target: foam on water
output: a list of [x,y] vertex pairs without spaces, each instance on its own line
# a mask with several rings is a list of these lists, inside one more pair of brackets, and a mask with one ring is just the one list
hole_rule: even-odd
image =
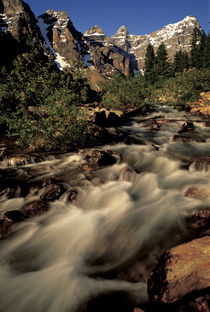
[[[129,145],[119,144],[109,148],[121,154],[122,160],[115,165],[101,169],[94,173],[94,179],[81,187],[81,181],[85,179],[84,175],[77,171],[78,166],[85,162],[84,156],[71,154],[51,164],[53,173],[61,177],[69,187],[76,184],[79,195],[74,204],[67,202],[64,198],[51,203],[51,210],[46,214],[14,226],[14,235],[1,242],[1,302],[2,311],[15,312],[27,312],[31,310],[39,312],[48,312],[69,311],[74,312],[85,311],[87,304],[91,299],[101,295],[118,291],[124,293],[136,304],[144,303],[147,299],[146,286],[145,282],[148,272],[146,267],[152,258],[152,254],[160,255],[166,248],[173,246],[180,242],[186,234],[185,221],[197,209],[206,208],[210,202],[183,196],[187,188],[192,185],[199,185],[210,186],[209,177],[206,172],[189,171],[182,168],[182,161],[171,157],[170,153],[186,155],[190,157],[209,155],[209,144],[201,143],[184,144],[172,143],[168,140],[160,151],[155,151],[151,145]],[[137,284],[109,277],[133,265],[137,261],[141,262],[143,277]],[[8,201],[3,205],[10,205],[22,208],[24,198],[18,198],[16,202]]]

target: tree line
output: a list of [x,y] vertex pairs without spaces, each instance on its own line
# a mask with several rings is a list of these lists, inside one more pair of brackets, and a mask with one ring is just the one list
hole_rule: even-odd
[[210,33],[207,37],[203,31],[200,35],[200,31],[196,28],[194,28],[192,36],[191,45],[191,49],[189,54],[185,51],[180,49],[180,50],[176,52],[173,62],[169,62],[167,51],[164,43],[161,43],[158,48],[155,55],[153,44],[148,44],[145,56],[145,61],[144,74],[146,79],[149,83],[153,84],[166,78],[175,77],[176,73],[180,73],[188,70],[194,68],[200,70],[205,69],[210,67]]

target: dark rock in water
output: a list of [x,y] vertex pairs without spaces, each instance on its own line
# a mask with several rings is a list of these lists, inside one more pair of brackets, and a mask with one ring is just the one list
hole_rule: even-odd
[[4,190],[4,187],[1,191],[0,189],[0,202],[2,202],[7,200],[11,198],[14,198],[16,194],[17,190],[15,187],[6,187]]
[[192,186],[188,188],[185,192],[184,196],[197,199],[204,201],[208,199],[209,197],[210,199],[210,192],[209,188],[206,187],[201,185],[195,185],[197,186]]
[[210,235],[210,209],[201,209],[195,211],[194,215],[187,220],[187,229],[189,233],[189,236],[191,239],[200,237],[208,235]]
[[187,136],[175,135],[174,135],[172,139],[172,142],[176,142],[185,143],[190,142],[193,140],[191,138]]
[[13,223],[12,220],[10,220],[4,217],[5,218],[0,218],[0,239],[4,238],[4,236],[5,238],[7,234],[9,229]]
[[198,158],[194,160],[193,165],[194,169],[195,169],[199,171],[205,171],[207,172],[209,170],[210,166],[210,157],[205,157],[201,158]]
[[87,159],[89,164],[94,167],[107,166],[112,165],[116,163],[116,158],[112,155],[112,151],[104,151],[94,150],[90,156],[88,154]]
[[71,202],[75,202],[77,198],[78,194],[78,191],[76,190],[71,190],[68,195],[68,200]]
[[47,186],[45,191],[43,195],[40,196],[41,200],[46,201],[53,201],[57,199],[63,194],[65,190],[64,189],[61,185],[57,184],[53,185],[55,184],[51,184]]
[[4,216],[10,220],[14,223],[16,223],[22,221],[24,218],[24,213],[22,211],[18,210],[9,210],[11,211],[7,211],[2,215]]
[[28,218],[43,214],[44,213],[45,213],[49,210],[50,206],[48,202],[43,200],[41,201],[36,201],[29,204],[24,210],[24,214],[25,218]]
[[85,312],[105,312],[109,311],[110,312],[118,312],[116,311],[123,312],[133,312],[134,308],[134,306],[130,300],[126,296],[124,293],[116,292],[115,293],[103,295],[97,298],[92,299],[87,305]]
[[3,160],[6,155],[6,150],[8,149],[4,146],[0,146],[0,161]]
[[[167,251],[161,258],[156,268],[151,275],[148,281],[148,289],[149,299],[152,305],[161,311],[169,311],[173,310],[173,304],[180,305],[182,304],[182,300],[186,298],[186,296],[190,296],[190,298],[196,298],[199,292],[207,292],[210,285],[210,267],[209,263],[210,255],[210,236],[205,236],[205,237],[193,240],[193,241],[180,245]],[[181,311],[176,309],[173,311]]]

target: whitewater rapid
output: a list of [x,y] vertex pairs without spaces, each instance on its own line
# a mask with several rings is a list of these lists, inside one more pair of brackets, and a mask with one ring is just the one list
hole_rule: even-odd
[[[210,171],[197,171],[193,164],[193,158],[210,156],[210,128],[201,123],[196,124],[196,134],[205,138],[205,142],[196,142],[180,143],[172,141],[172,137],[179,129],[176,123],[163,124],[158,131],[137,118],[133,119],[131,124],[109,131],[127,133],[127,136],[134,137],[141,143],[128,145],[121,143],[99,148],[103,150],[111,150],[119,155],[116,164],[96,170],[92,179],[88,180],[77,168],[86,162],[86,156],[91,150],[78,154],[70,153],[57,160],[50,160],[40,163],[51,167],[51,171],[41,174],[33,179],[41,179],[52,176],[58,176],[67,190],[61,198],[51,203],[51,209],[45,214],[14,225],[13,234],[0,242],[1,274],[1,311],[10,312],[27,312],[31,310],[35,312],[77,312],[86,311],[91,300],[105,294],[121,293],[132,301],[133,306],[147,303],[147,292],[146,281],[159,256],[167,249],[185,240],[187,236],[186,220],[192,216],[195,210],[210,207],[210,196],[205,200],[186,197],[185,192],[191,186],[201,186],[210,191]],[[31,199],[19,197],[2,203],[1,211],[14,208],[22,209]],[[184,114],[173,109],[163,107],[152,115],[164,114],[164,117],[182,119]],[[128,278],[122,278],[126,272],[131,272],[138,263],[138,281],[134,283]],[[79,193],[75,202],[68,202],[68,193],[73,187]],[[24,166],[27,168],[41,165],[37,163]]]

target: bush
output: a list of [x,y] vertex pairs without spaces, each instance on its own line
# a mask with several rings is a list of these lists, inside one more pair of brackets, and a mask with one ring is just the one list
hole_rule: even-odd
[[134,78],[130,76],[126,77],[120,74],[115,74],[112,78],[101,84],[103,94],[102,97],[102,101],[107,107],[117,109],[123,109],[136,107],[140,106],[144,102],[145,96],[145,91],[143,87],[143,83],[144,79],[140,74],[138,78]]
[[85,114],[77,107],[86,102],[88,98],[89,87],[83,79],[75,79],[68,73],[59,71],[55,65],[37,51],[33,50],[32,52],[23,54],[17,57],[14,61],[10,69],[5,67],[1,68],[0,76],[0,127],[6,129],[10,134],[17,133],[19,144],[24,145],[43,146],[48,149],[51,148],[64,148],[69,145],[74,146],[80,145],[81,146],[85,144],[85,138],[87,130],[87,123]]

